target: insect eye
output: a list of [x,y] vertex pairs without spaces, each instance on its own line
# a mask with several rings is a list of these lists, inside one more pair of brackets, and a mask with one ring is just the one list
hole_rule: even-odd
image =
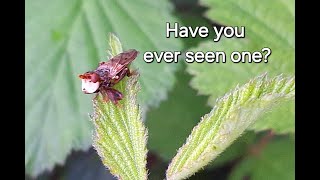
[[95,83],[99,81],[100,78],[98,74],[94,73],[91,75],[91,78],[90,83],[91,81]]

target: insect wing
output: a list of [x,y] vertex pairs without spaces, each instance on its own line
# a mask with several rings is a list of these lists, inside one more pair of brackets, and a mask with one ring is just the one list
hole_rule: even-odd
[[137,57],[138,53],[138,51],[134,50],[130,50],[123,52],[111,58],[111,59],[100,66],[99,65],[98,69],[108,69],[109,71],[109,77],[112,77],[116,75],[125,67],[129,64]]

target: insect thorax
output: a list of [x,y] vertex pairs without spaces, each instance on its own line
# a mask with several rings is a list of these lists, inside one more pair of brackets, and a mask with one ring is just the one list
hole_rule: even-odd
[[109,76],[109,69],[98,69],[94,71],[96,72],[94,73],[97,73],[103,81],[105,81],[111,78],[107,77]]

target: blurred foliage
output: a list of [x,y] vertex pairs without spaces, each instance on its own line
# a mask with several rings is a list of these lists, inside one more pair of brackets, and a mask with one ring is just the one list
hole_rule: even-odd
[[294,159],[295,157],[295,153],[294,149],[295,145],[294,141],[286,137],[276,137],[263,148],[260,152],[252,154],[248,156],[244,159],[237,165],[235,167],[232,171],[229,178],[230,180],[234,180],[245,179],[245,176],[251,180],[268,180],[272,179],[291,180],[295,179],[295,163]]
[[191,76],[185,72],[183,67],[183,69],[179,70],[177,74],[177,81],[173,89],[169,92],[167,100],[162,102],[158,108],[154,108],[149,111],[146,120],[146,126],[148,129],[148,149],[152,151],[156,152],[165,160],[170,160],[175,154],[177,149],[184,143],[185,139],[190,133],[192,129],[199,121],[201,116],[206,113],[210,111],[210,107],[206,105],[206,97],[197,95],[196,91],[191,88],[188,84],[190,80]]
[[[105,167],[102,163],[95,149],[91,148],[87,152],[79,151],[74,151],[70,154],[66,160],[65,164],[63,166],[59,166],[49,173],[47,171],[38,176],[36,180],[45,180],[62,179],[69,180],[67,179],[76,180],[116,180],[116,178],[107,171]],[[25,180],[29,180],[33,179],[29,176],[26,176]]]
[[[257,75],[266,72],[271,76],[277,75],[283,73],[287,75],[294,75],[294,34],[294,14],[292,11],[294,8],[294,0],[289,0],[284,3],[276,0],[262,2],[258,0],[250,1],[241,1],[231,0],[227,1],[211,0],[203,0],[201,3],[209,8],[205,15],[212,20],[224,25],[233,26],[245,26],[245,39],[239,38],[226,38],[222,37],[219,42],[214,42],[210,40],[205,41],[195,48],[191,48],[192,51],[200,51],[204,52],[211,51],[225,51],[227,58],[227,63],[189,63],[187,70],[192,75],[191,85],[201,94],[206,95],[210,95],[209,103],[212,107],[215,104],[216,98],[224,94],[224,93],[238,84],[242,84]],[[252,129],[259,131],[271,128],[280,133],[294,132],[294,100],[284,106],[272,112],[270,116],[263,120],[259,120],[258,124],[252,126]],[[272,52],[268,59],[268,63],[233,63],[228,56],[233,51],[260,51],[264,47],[269,47]]]
[[[225,180],[228,176],[228,172],[230,172],[232,166],[228,165],[227,166],[217,167],[213,169],[204,169],[200,171],[193,176],[187,179],[190,180],[200,180],[213,179],[213,176],[215,180]],[[165,173],[167,166],[169,162],[163,160],[153,154],[151,154],[150,157],[152,157],[152,164],[149,168],[150,170],[149,179],[152,180],[161,180],[165,179]]]
[[99,61],[107,61],[106,54],[108,33],[115,32],[122,42],[125,50],[133,48],[141,52],[132,66],[138,68],[141,75],[140,81],[142,88],[139,99],[145,109],[148,106],[155,106],[167,96],[167,92],[174,84],[174,73],[179,64],[154,63],[148,64],[142,60],[142,52],[149,51],[181,50],[182,46],[179,39],[164,38],[165,21],[177,21],[171,16],[172,6],[166,1],[153,1],[145,0],[127,1],[121,0],[117,1],[107,0],[83,1],[79,0],[61,1],[63,0],[52,1],[28,0],[26,4],[26,39],[26,73],[26,101],[25,164],[27,173],[35,176],[44,170],[51,169],[56,163],[63,164],[65,158],[72,149],[87,149],[91,143],[91,134],[92,126],[89,120],[88,113],[92,113],[91,96],[83,94],[81,90],[81,82],[78,75],[96,67]]
[[[183,50],[185,51],[192,47],[194,47],[201,43],[203,40],[208,39],[212,39],[214,36],[214,32],[211,27],[212,27],[212,22],[211,22],[207,19],[203,17],[204,11],[207,9],[196,4],[196,0],[186,0],[188,1],[182,0],[176,0],[172,2],[175,4],[175,8],[174,15],[178,18],[181,23],[178,25],[182,26],[186,26],[194,28],[204,26],[209,28],[209,36],[206,38],[202,38],[198,36],[197,36],[193,38],[182,38],[184,47]],[[173,22],[172,21],[171,26],[173,26]]]
[[282,134],[293,133],[295,132],[295,106],[294,99],[290,101],[286,102],[282,105],[272,111],[269,112],[268,115],[263,117],[249,128],[255,131],[259,131],[266,130],[272,128],[272,130],[278,134]]
[[86,180],[90,179],[95,180],[115,180],[116,178],[107,171],[105,167],[102,163],[99,156],[97,154],[95,150],[91,148],[90,150],[84,153],[82,152],[75,152],[67,159],[65,167],[61,173],[61,177],[64,179],[69,179]]

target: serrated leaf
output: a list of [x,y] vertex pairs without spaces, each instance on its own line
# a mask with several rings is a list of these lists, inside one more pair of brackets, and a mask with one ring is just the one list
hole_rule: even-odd
[[[246,1],[226,0],[228,1],[206,0],[201,0],[202,4],[210,8],[205,14],[208,18],[225,26],[245,26],[245,38],[233,38],[229,39],[222,37],[219,42],[214,42],[210,40],[201,44],[196,48],[189,51],[200,51],[204,52],[211,51],[223,51],[226,55],[226,63],[198,63],[188,64],[188,72],[194,76],[190,84],[201,93],[199,94],[210,95],[209,104],[213,106],[216,98],[235,86],[246,82],[251,78],[259,74],[266,72],[271,75],[276,75],[282,73],[290,75],[294,75],[295,69],[295,51],[294,8],[294,1],[290,0],[285,2],[273,0],[271,1],[262,1],[256,0]],[[274,119],[281,120],[285,126],[279,126],[275,123],[268,123],[271,121],[263,121],[265,125],[254,126],[253,129],[258,130],[262,130],[266,128],[274,128],[278,133],[294,132],[294,118],[293,101],[284,108],[278,110],[272,115]],[[234,51],[248,51],[252,52],[256,51],[260,51],[265,47],[269,47],[272,52],[268,59],[267,64],[263,61],[259,63],[233,63],[230,59],[230,54]],[[281,114],[288,114],[283,120]]]
[[116,86],[118,90],[124,94],[124,98],[116,105],[109,101],[106,103],[100,94],[94,101],[94,113],[92,119],[95,128],[95,132],[93,138],[93,145],[97,151],[103,163],[110,171],[114,175],[119,179],[126,180],[138,180],[147,179],[146,160],[147,152],[146,145],[147,133],[142,121],[141,114],[141,110],[137,102],[137,95],[139,88],[137,81],[138,75],[133,75],[127,81],[123,80]]
[[[197,94],[188,84],[191,77],[184,71],[184,68],[178,71],[176,75],[177,82],[170,93],[168,95],[168,99],[160,103],[159,108],[153,108],[148,111],[146,119],[147,119],[146,124],[149,132],[148,141],[148,149],[153,152],[156,152],[160,157],[166,161],[171,160],[175,154],[177,149],[184,143],[186,137],[197,123],[199,117],[211,109],[206,105],[206,98]],[[255,132],[247,132],[238,139],[219,156],[216,159],[209,168],[219,166],[234,159],[239,157],[245,153],[249,144],[253,142],[255,136]]]
[[25,152],[25,165],[27,173],[36,176],[45,169],[50,170],[56,164],[62,164],[67,154],[73,149],[87,149],[91,143],[90,134],[92,127],[87,116],[91,111],[90,100],[92,96],[84,95],[81,91],[81,81],[76,76],[96,67],[99,61],[106,61],[108,55],[106,51],[108,44],[108,33],[114,32],[122,42],[124,50],[133,48],[139,50],[140,54],[132,65],[134,68],[138,68],[141,75],[140,81],[142,90],[139,96],[144,108],[157,105],[160,101],[166,97],[167,91],[174,85],[174,77],[173,73],[179,65],[162,63],[155,63],[147,64],[142,59],[143,52],[148,51],[180,50],[181,46],[179,39],[171,38],[165,38],[165,21],[176,21],[170,13],[172,8],[167,1],[150,1],[146,0],[128,1],[95,0],[91,1],[72,0],[68,1],[28,0],[26,4],[26,27],[25,31],[26,37],[26,64],[25,73],[26,77],[25,108],[26,113]]
[[169,161],[175,155],[176,151],[184,142],[186,137],[197,123],[197,119],[206,112],[207,112],[211,109],[206,105],[206,97],[202,96],[198,96],[196,92],[189,85],[190,75],[185,72],[183,68],[176,73],[177,81],[172,90],[169,94],[168,99],[162,102],[158,108],[154,108],[149,110],[147,116],[146,125],[150,133],[149,135],[148,146],[151,151],[155,152],[163,158],[164,160]]
[[[138,80],[139,74],[135,74],[128,79],[126,77],[114,86],[119,91],[123,94],[124,98],[116,104],[111,101],[106,102],[100,93],[93,101],[94,111],[92,118],[94,126],[95,132],[93,136],[93,144],[103,163],[110,171],[113,175],[122,180],[147,179],[146,161],[147,153],[146,145],[147,139],[147,132],[142,122],[141,111],[137,98],[140,87]],[[112,34],[109,36],[111,49],[109,52],[112,57],[120,53],[121,53],[122,47],[120,42],[117,37]]]
[[295,162],[294,141],[288,138],[279,138],[281,139],[276,139],[272,141],[258,154],[252,155],[247,157],[240,162],[233,170],[230,175],[229,180],[234,180],[243,179],[246,177],[251,179],[249,180],[267,180],[272,179],[291,180],[295,179]]
[[211,112],[202,117],[200,122],[192,131],[186,142],[178,151],[177,155],[174,157],[167,170],[167,179],[169,180],[184,179],[190,176],[206,165],[220,154],[252,124],[266,112],[280,103],[285,102],[290,99],[294,99],[295,93],[295,84],[294,77],[288,77],[278,76],[274,78],[268,79],[265,74],[252,80],[246,84],[231,91],[218,100],[217,101]]

